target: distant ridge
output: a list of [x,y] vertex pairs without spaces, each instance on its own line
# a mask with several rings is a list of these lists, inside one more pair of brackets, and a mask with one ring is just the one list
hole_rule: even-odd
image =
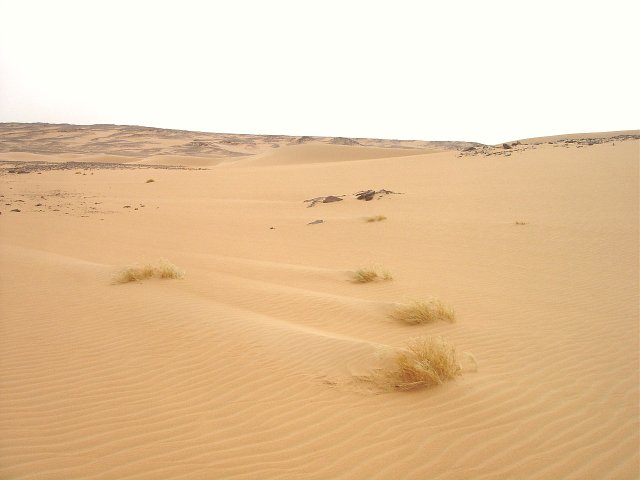
[[[45,155],[64,154],[92,155],[99,154],[144,158],[170,155],[174,156],[197,157],[220,159],[257,155],[273,148],[310,143],[359,147],[369,147],[414,150],[435,149],[439,150],[460,151],[489,147],[481,143],[460,141],[435,141],[309,136],[269,135],[225,133],[215,133],[137,126],[102,124],[88,125],[33,123],[0,123],[0,153],[17,152]],[[640,139],[640,130],[569,134],[517,140],[524,144],[537,144],[561,141],[579,140],[583,141],[592,140],[597,143],[614,138],[621,140]]]
[[482,146],[478,143],[457,141],[432,141],[331,137],[213,133],[138,126],[114,125],[105,124],[87,125],[32,123],[0,123],[0,152],[21,152],[39,154],[102,154],[141,157],[164,155],[181,155],[211,157],[231,157],[251,155],[262,152],[267,148],[276,148],[281,146],[308,143],[330,144],[363,147],[418,149],[462,150],[471,146]]

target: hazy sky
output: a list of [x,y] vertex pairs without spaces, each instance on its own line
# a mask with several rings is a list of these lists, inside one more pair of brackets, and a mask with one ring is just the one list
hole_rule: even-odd
[[0,122],[115,123],[222,132],[478,141],[488,143],[560,133],[631,129],[640,128],[640,36],[639,32],[640,4],[637,0],[577,1],[476,1],[308,1],[82,0],[0,0]]

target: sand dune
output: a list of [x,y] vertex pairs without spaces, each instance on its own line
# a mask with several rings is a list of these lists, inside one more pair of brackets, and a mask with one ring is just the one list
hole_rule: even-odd
[[325,163],[375,159],[382,158],[393,158],[430,153],[428,149],[407,149],[334,145],[320,145],[315,144],[307,144],[286,146],[275,150],[268,151],[243,162],[237,162],[243,165],[260,166]]
[[[128,166],[99,161],[89,145],[92,138],[126,138],[127,129],[109,126],[60,129],[39,125],[34,135],[53,136],[60,151],[68,140],[70,152],[27,152],[29,126],[12,126],[11,139],[24,153],[0,152],[0,174],[0,477],[63,479],[249,478],[630,479],[638,478],[639,405],[638,354],[638,173],[640,138],[611,139],[609,133],[581,136],[606,141],[581,144],[555,139],[503,146],[426,146],[339,145],[315,138],[291,145],[290,137],[219,136],[225,147],[244,155],[188,155],[176,153],[175,138],[189,138],[189,132],[130,130],[134,147],[149,152],[164,143],[165,154],[127,154]],[[377,371],[393,367],[388,358],[414,336],[443,336],[478,360],[478,368],[438,387],[407,392],[382,390],[366,380]],[[455,308],[457,321],[410,326],[389,316],[395,303],[435,296]],[[125,265],[155,261],[165,257],[185,272],[183,279],[111,284],[112,275]],[[350,271],[367,266],[385,268],[394,280],[360,285],[350,282]],[[401,192],[368,202],[355,199],[354,192],[370,188]],[[70,162],[68,155],[90,158],[85,168],[50,169],[47,164]],[[341,194],[343,201],[309,206],[304,199]],[[365,217],[384,214],[386,221],[367,223]],[[134,149],[122,140],[118,149]]]

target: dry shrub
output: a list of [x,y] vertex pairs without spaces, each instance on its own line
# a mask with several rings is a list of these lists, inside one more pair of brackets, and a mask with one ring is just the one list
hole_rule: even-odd
[[151,264],[127,266],[122,269],[113,276],[113,283],[117,284],[133,282],[150,278],[169,279],[173,279],[182,278],[185,274],[167,260],[161,259],[156,266]]
[[413,339],[404,350],[397,352],[394,358],[394,367],[391,371],[387,371],[380,374],[379,383],[388,388],[398,390],[410,390],[419,388],[430,387],[442,384],[446,381],[451,380],[462,373],[462,368],[457,360],[454,346],[440,337],[424,337]]
[[378,222],[383,221],[387,219],[387,217],[382,215],[375,215],[377,216],[367,217],[366,216],[365,221],[369,223]]
[[413,325],[431,323],[438,321],[443,321],[451,323],[455,321],[455,313],[453,309],[436,298],[432,298],[426,301],[415,300],[408,304],[404,305],[397,305],[390,315],[393,319]]
[[351,274],[351,279],[353,283],[368,283],[376,281],[389,281],[393,279],[392,275],[386,271],[382,271],[378,272],[375,268],[362,268],[357,270]]
[[516,220],[515,225],[523,226],[528,224],[528,222],[522,221],[517,221]]

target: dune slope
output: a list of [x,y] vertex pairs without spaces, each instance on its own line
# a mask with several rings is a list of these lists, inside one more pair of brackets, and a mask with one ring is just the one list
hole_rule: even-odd
[[[539,142],[469,151],[450,150],[374,151],[373,146],[331,145],[317,140],[220,161],[203,162],[207,169],[155,168],[147,157],[135,157],[140,169],[88,165],[85,169],[38,169],[25,174],[0,171],[0,478],[154,479],[158,478],[433,479],[632,479],[638,477],[639,405],[638,356],[638,173],[639,139],[608,140],[590,145]],[[382,391],[365,378],[390,364],[386,355],[422,335],[441,335],[476,358],[479,367],[439,387],[408,392]],[[396,303],[437,296],[455,309],[457,322],[409,326],[388,316]],[[112,284],[111,277],[121,266],[167,259],[186,272],[183,279]],[[353,284],[348,273],[368,265],[389,270],[393,281]],[[360,202],[352,194],[370,188],[399,192]],[[310,206],[303,200],[331,194],[344,200]],[[373,214],[387,217],[381,222],[365,222]],[[176,152],[177,163],[191,162]],[[330,152],[345,154],[337,162]]]

